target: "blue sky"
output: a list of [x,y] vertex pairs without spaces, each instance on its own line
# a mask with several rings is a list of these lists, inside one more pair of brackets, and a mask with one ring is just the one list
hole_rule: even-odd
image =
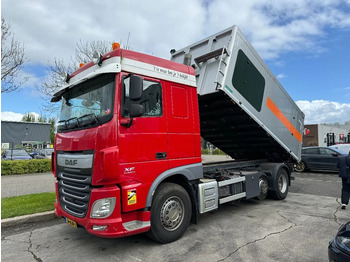
[[114,1],[110,0],[88,1],[52,1],[38,0],[34,1],[2,0],[1,6],[2,16],[11,26],[11,31],[16,39],[25,45],[26,55],[30,61],[23,68],[21,77],[28,76],[29,80],[21,91],[1,95],[1,117],[5,120],[16,120],[29,111],[44,115],[50,115],[42,109],[45,102],[36,88],[47,75],[46,66],[56,58],[61,59],[67,63],[71,61],[78,41],[121,41],[125,43],[130,32],[129,44],[133,50],[169,59],[169,49],[179,49],[201,39],[233,25],[238,25],[291,96],[306,115],[306,123],[329,123],[350,121],[350,0],[288,0],[282,1],[260,0],[182,0],[174,1],[166,0],[132,1],[124,0]]

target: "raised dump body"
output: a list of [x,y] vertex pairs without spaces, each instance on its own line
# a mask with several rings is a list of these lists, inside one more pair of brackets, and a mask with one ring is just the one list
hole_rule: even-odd
[[173,52],[171,60],[179,63],[183,63],[195,67],[199,102],[201,133],[202,137],[222,150],[233,158],[238,160],[267,159],[278,162],[286,161],[291,159],[300,160],[304,119],[304,115],[236,25],[221,32],[180,50]]

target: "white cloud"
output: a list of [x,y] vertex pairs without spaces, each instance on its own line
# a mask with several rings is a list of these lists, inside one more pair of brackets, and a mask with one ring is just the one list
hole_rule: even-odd
[[77,43],[81,38],[82,42],[95,40],[120,41],[126,42],[130,31],[130,45],[133,50],[168,58],[170,49],[183,47],[184,43],[190,43],[202,37],[203,29],[206,16],[205,9],[200,0],[187,1],[181,0],[174,2],[169,0],[161,1],[154,0],[144,1],[91,1],[87,4],[83,1],[71,1],[67,0],[55,1],[36,0],[35,3],[15,0],[2,0],[3,17],[9,22],[17,40],[25,43],[26,53],[32,62],[46,64],[49,59],[62,58],[69,62]]
[[350,103],[341,103],[322,100],[316,100],[310,101],[303,100],[299,101],[296,101],[296,103],[299,107],[305,114],[305,124],[310,124],[331,123],[335,123],[337,122],[342,124],[346,121],[350,121]]
[[[4,111],[6,112],[1,112],[1,121],[21,121],[24,114],[12,112],[10,111]],[[36,119],[40,116],[40,114],[33,112],[29,112],[29,113],[34,115]]]
[[330,27],[337,28],[346,28],[350,27],[350,21],[349,14],[342,10],[342,1],[324,1],[310,0],[306,1],[294,0],[283,1],[239,0],[234,1],[234,5],[230,0],[216,0],[211,2],[208,10],[209,24],[209,31],[212,33],[225,27],[229,27],[233,24],[238,24],[250,40],[261,56],[265,59],[274,59],[279,57],[281,53],[293,51],[317,54],[325,51],[324,47],[318,44],[319,38],[324,37],[326,33],[326,29]]
[[282,73],[277,75],[277,79],[282,79],[288,77],[284,74]]
[[67,0],[55,1],[35,0],[37,1],[2,0],[2,15],[11,25],[11,29],[15,35],[16,39],[25,44],[26,53],[32,62],[46,64],[48,59],[61,58],[69,61],[79,40],[85,41],[100,40],[126,42],[130,32],[130,44],[133,50],[168,58],[170,49],[174,48],[178,49],[235,24],[239,25],[265,60],[278,57],[282,52],[297,51],[321,52],[325,49],[316,42],[318,38],[324,36],[326,27],[343,28],[350,27],[350,17],[342,8],[345,3],[339,0],[326,1],[310,0],[305,1],[295,0],[278,1],[260,0],[234,0],[215,0],[211,1],[199,0],[179,0],[175,2],[169,0],[129,1],[90,1],[88,5],[83,1],[71,1]]

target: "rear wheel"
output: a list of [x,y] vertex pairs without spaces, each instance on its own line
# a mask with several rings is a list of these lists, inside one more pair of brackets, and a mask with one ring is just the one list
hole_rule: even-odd
[[191,200],[186,190],[182,187],[176,184],[170,183],[164,183],[159,186],[154,197],[151,210],[151,228],[147,235],[152,238],[152,239],[161,243],[167,243],[172,242],[180,238],[186,230],[189,224],[191,217]]
[[277,186],[276,191],[271,191],[271,193],[272,197],[278,200],[282,200],[285,199],[288,193],[289,187],[289,178],[286,170],[284,169],[280,169],[282,170],[279,170],[277,175],[276,178]]
[[261,176],[259,179],[259,185],[260,193],[258,197],[257,195],[257,199],[260,200],[264,200],[266,197],[268,193],[268,182],[266,176]]

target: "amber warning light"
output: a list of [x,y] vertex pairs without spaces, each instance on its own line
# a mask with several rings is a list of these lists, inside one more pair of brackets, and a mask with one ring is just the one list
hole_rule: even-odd
[[113,50],[120,49],[120,44],[116,42],[112,44],[112,48]]

